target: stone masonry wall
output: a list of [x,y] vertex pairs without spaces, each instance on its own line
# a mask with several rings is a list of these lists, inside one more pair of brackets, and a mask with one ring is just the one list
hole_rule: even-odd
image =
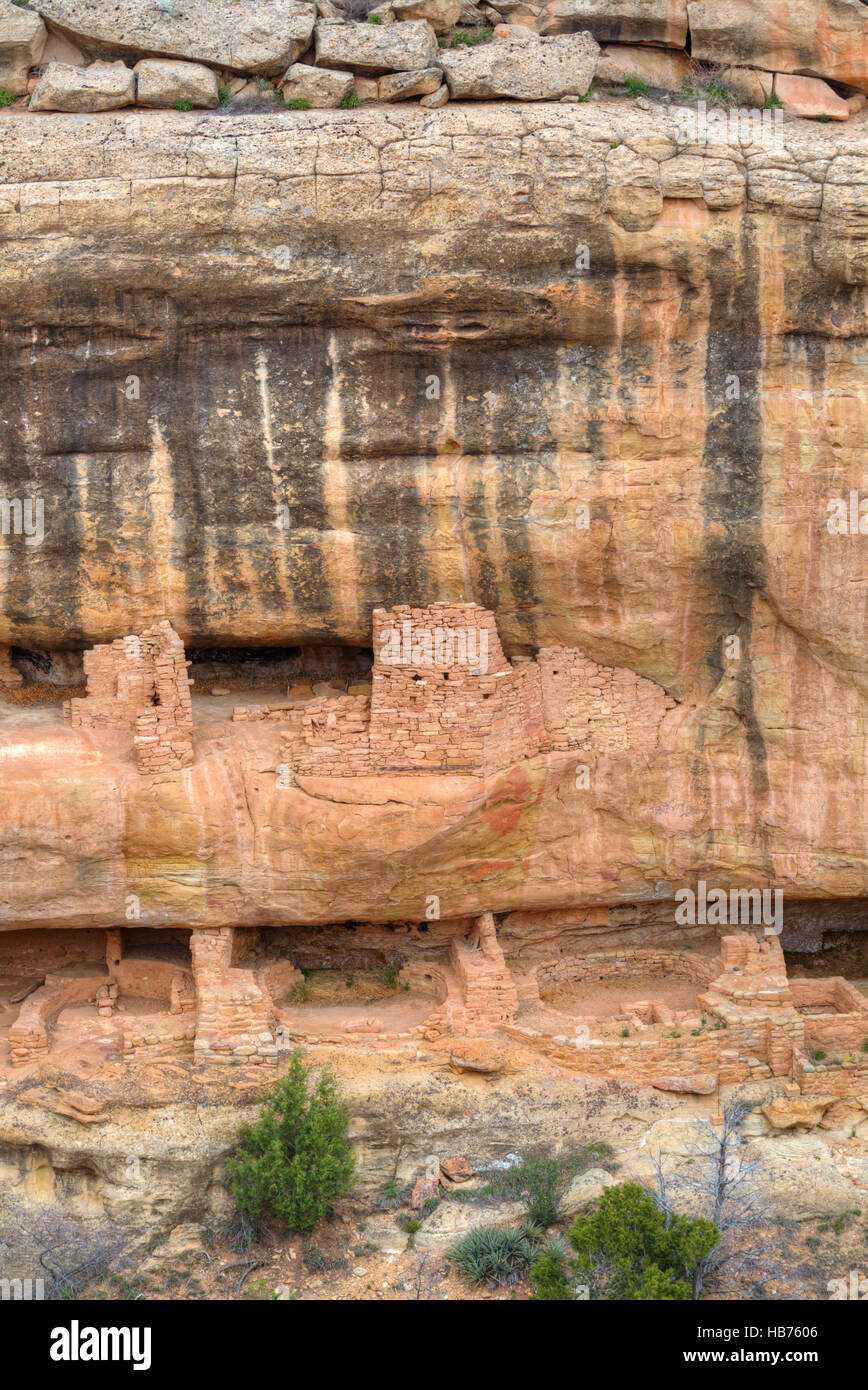
[[455,939],[451,947],[451,963],[464,992],[464,1024],[466,1032],[471,1033],[514,1021],[519,1005],[517,990],[499,944],[493,916],[489,911],[481,915],[467,940]]
[[116,639],[112,644],[100,645],[84,653],[83,662],[87,686],[86,698],[74,698],[64,703],[64,716],[72,726],[81,728],[114,727],[134,729],[139,712],[154,700],[154,674],[149,668],[142,640],[139,636],[132,635]]
[[144,774],[189,766],[193,761],[193,725],[190,686],[183,642],[165,619],[139,636],[133,634],[94,648],[83,655],[88,694],[84,699],[74,698],[63,703],[64,719],[75,728],[111,727],[131,730],[139,771]]
[[549,1037],[524,1027],[509,1025],[503,1029],[510,1037],[527,1044],[563,1065],[587,1075],[604,1076],[625,1081],[637,1086],[650,1085],[665,1089],[709,1094],[720,1084],[730,1084],[769,1076],[768,1066],[758,1060],[752,1067],[750,1060],[729,1047],[726,1034],[708,1035],[700,1039],[666,1036],[650,1039],[591,1040],[581,1046],[568,1037]]
[[794,1078],[804,1095],[818,1095],[831,1094],[841,1098],[850,1097],[864,1101],[868,1096],[868,1055],[839,1065],[826,1061],[818,1063],[801,1058],[797,1059],[794,1070]]
[[49,1049],[48,1026],[60,1011],[67,1006],[94,1000],[103,976],[68,978],[47,974],[43,985],[32,993],[24,1000],[17,1018],[9,1029],[10,1062],[14,1068],[46,1058]]
[[272,1027],[270,1003],[267,994],[257,982],[252,971],[231,966],[234,937],[233,928],[195,929],[191,935],[191,950],[198,1002],[198,1015],[194,1051],[197,1060],[222,1063],[277,1063],[277,1052]]
[[677,704],[659,685],[626,669],[602,667],[577,650],[555,647],[541,650],[538,658],[546,724],[554,749],[577,747],[584,751],[609,751],[627,749],[640,753],[650,752],[656,746],[659,727],[666,712]]
[[375,771],[371,744],[370,716],[371,702],[368,696],[346,696],[336,699],[325,697],[308,702],[304,708],[299,736],[290,735],[288,741],[295,750],[295,770],[302,775],[341,776],[370,774]]
[[[831,1050],[837,1053],[859,1053],[868,1038],[868,1000],[857,988],[842,977],[791,980],[790,988],[795,1006],[803,1013],[805,1033],[805,1047],[809,1052],[818,1049]],[[811,1009],[834,1009],[829,1013],[810,1013]]]
[[715,973],[715,963],[702,956],[672,949],[658,948],[626,948],[608,950],[577,956],[570,955],[557,960],[543,962],[533,967],[532,972],[541,987],[568,981],[620,979],[638,974],[664,978],[673,974],[690,979],[700,985],[708,985]]
[[148,657],[154,673],[155,689],[153,706],[138,715],[135,728],[134,743],[139,771],[145,773],[171,770],[189,766],[194,761],[192,703],[183,642],[166,620],[144,634]]
[[[577,1029],[576,1037],[555,1035],[539,1029],[510,1026],[506,1031],[561,1063],[588,1074],[609,1076],[666,1089],[710,1094],[717,1086],[793,1075],[805,1047],[805,1023],[795,1007],[778,937],[760,939],[746,932],[720,938],[721,956],[714,961],[677,951],[645,949],[597,952],[587,957],[565,958],[539,963],[522,983],[523,997],[531,997],[525,986],[531,980],[544,985],[571,979],[608,979],[633,974],[682,974],[694,980],[701,989],[696,998],[697,1009],[712,1020],[708,1030],[695,1032],[684,1014],[657,1007],[653,1000],[636,1011],[643,1025],[665,1024],[650,1037],[593,1037],[597,1019],[571,1020]],[[630,1010],[626,1005],[621,1008],[626,1018]]]
[[503,653],[493,614],[474,604],[439,605],[428,608],[398,607],[373,611],[374,665],[371,704],[371,752],[376,771],[439,770],[484,773],[537,752],[545,739],[538,674],[533,664],[513,667]]
[[[414,772],[442,772],[487,775],[551,748],[592,752],[628,749],[641,754],[654,750],[662,717],[676,704],[660,686],[625,669],[604,668],[571,648],[544,648],[538,662],[525,657],[510,663],[503,652],[493,614],[474,604],[437,604],[427,608],[404,606],[373,611],[374,662],[371,694],[309,701],[302,712],[278,710],[278,716],[290,722],[284,737],[284,756],[299,775],[343,776]],[[242,707],[234,713],[236,718],[268,717]]]

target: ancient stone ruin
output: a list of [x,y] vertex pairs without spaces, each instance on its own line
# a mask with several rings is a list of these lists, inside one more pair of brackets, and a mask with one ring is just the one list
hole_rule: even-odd
[[373,613],[374,659],[370,694],[313,700],[300,711],[289,704],[271,709],[240,707],[233,714],[236,721],[276,717],[295,726],[284,737],[284,756],[301,776],[350,776],[437,771],[485,776],[549,749],[584,751],[622,749],[648,754],[655,748],[660,720],[676,703],[660,688],[628,671],[602,668],[568,647],[541,650],[538,662],[525,658],[511,664],[503,654],[494,615],[474,604],[438,604],[426,609],[403,606]]
[[166,619],[140,635],[117,639],[110,645],[98,646],[84,655],[84,666],[87,682],[87,696],[83,699],[73,698],[64,704],[64,718],[75,728],[118,728],[130,730],[139,772],[144,774],[188,767],[193,761],[193,722],[189,680],[183,643]]

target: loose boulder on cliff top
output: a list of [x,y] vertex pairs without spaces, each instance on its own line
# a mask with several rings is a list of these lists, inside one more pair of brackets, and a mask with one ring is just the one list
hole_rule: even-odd
[[439,90],[443,82],[443,73],[439,66],[410,73],[398,73],[388,74],[380,78],[378,84],[378,99],[387,102],[403,100],[414,97],[431,95]]
[[755,67],[777,72],[805,74],[838,81],[868,92],[868,5],[858,0],[742,0],[688,0],[692,57],[697,60]]
[[354,81],[353,75],[348,72],[316,67],[299,63],[290,67],[284,77],[282,85],[284,100],[301,99],[307,100],[313,109],[336,108],[353,91]]
[[687,0],[540,0],[506,0],[495,7],[511,22],[520,23],[544,35],[587,30],[600,42],[649,43],[674,48],[685,48],[687,36]]
[[320,21],[316,26],[316,62],[318,66],[350,69],[367,74],[414,71],[436,66],[439,51],[433,31],[425,21],[408,21],[384,27],[360,23],[345,23],[338,21]]
[[132,105],[135,101],[135,74],[122,64],[106,64],[96,63],[87,68],[52,62],[39,80],[30,101],[30,110],[72,113],[86,113],[106,111]]
[[602,48],[596,71],[596,77],[599,82],[607,84],[624,84],[631,78],[637,78],[654,88],[678,91],[691,75],[691,65],[686,55],[658,48],[629,45],[607,45]]
[[529,31],[524,35],[515,30],[507,36],[495,36],[494,42],[471,48],[444,51],[439,57],[453,98],[514,98],[522,100],[546,100],[568,95],[582,96],[586,93],[594,76],[599,48],[592,36],[586,33],[540,38]]
[[445,34],[459,23],[462,9],[461,0],[393,0],[392,9],[396,21],[426,20],[430,23],[436,34]]
[[142,107],[171,108],[182,102],[189,103],[195,108],[212,109],[219,105],[219,94],[216,74],[209,68],[202,65],[172,60],[144,59],[137,64],[135,70],[137,78],[137,102]]
[[816,78],[786,74],[777,74],[775,81],[775,92],[785,112],[806,118],[822,118],[846,121],[850,114],[848,103],[825,82]]
[[74,39],[88,55],[136,55],[185,59],[207,63],[237,72],[270,76],[282,74],[309,45],[316,17],[315,5],[297,0],[167,0],[164,7],[152,0],[121,0],[109,7],[100,0],[33,0],[33,8],[64,34]]
[[46,28],[38,15],[14,5],[8,0],[0,0],[0,88],[17,95],[24,93],[27,89],[28,69],[39,61],[46,42]]

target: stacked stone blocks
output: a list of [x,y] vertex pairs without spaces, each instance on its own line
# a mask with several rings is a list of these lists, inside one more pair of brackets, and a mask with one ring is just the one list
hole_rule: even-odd
[[[405,606],[373,611],[374,662],[371,694],[309,701],[301,715],[287,707],[282,755],[298,776],[348,776],[429,772],[486,776],[553,748],[608,753],[627,749],[646,754],[655,748],[660,722],[675,702],[656,684],[629,671],[601,667],[570,648],[547,648],[537,662],[525,657],[510,663],[503,652],[493,614],[475,604],[436,604],[426,608]],[[243,718],[257,718],[249,709],[240,711]]]
[[87,687],[87,697],[64,702],[64,719],[75,728],[112,728],[130,731],[139,772],[144,773],[175,770],[191,765],[194,759],[192,703],[183,642],[165,619],[139,636],[131,635],[91,649],[83,656]]

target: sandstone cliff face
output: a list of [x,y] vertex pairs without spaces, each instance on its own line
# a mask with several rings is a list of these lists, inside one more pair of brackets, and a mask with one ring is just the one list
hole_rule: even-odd
[[679,150],[674,121],[661,114],[538,106],[221,118],[154,114],[10,120],[0,125],[3,479],[6,496],[45,498],[45,542],[4,545],[2,641],[63,646],[120,636],[168,613],[188,643],[337,640],[368,645],[375,605],[473,598],[495,611],[508,651],[567,641],[655,676],[680,696],[718,682],[720,638],[747,622],[756,595],[830,664],[858,675],[864,638],[860,545],[826,532],[826,501],[861,483],[866,252],[866,141],[862,121],[832,133],[791,122],[785,152],[710,145]]
[[161,922],[419,919],[427,894],[442,892],[442,913],[671,896],[671,886],[697,870],[794,886],[802,894],[865,894],[865,538],[828,531],[828,502],[860,488],[864,470],[868,150],[862,117],[834,130],[788,122],[785,149],[679,143],[675,119],[662,111],[540,105],[247,116],[39,116],[0,124],[1,475],[6,496],[45,499],[44,543],[8,536],[0,553],[1,641],[62,647],[107,640],[169,615],[188,643],[369,642],[376,605],[474,600],[495,611],[505,650],[514,654],[562,643],[656,681],[676,699],[651,757],[607,756],[594,766],[590,791],[575,789],[575,757],[555,754],[483,783],[420,778],[348,791],[328,785],[276,790],[279,734],[199,728],[197,766],[151,784],[83,733],[21,724],[2,736],[4,925],[118,922],[135,879]]

